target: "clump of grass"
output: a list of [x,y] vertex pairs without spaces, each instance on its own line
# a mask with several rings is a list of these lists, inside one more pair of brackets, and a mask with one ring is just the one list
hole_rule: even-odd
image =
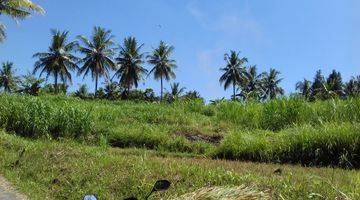
[[189,193],[181,196],[181,197],[176,198],[173,200],[229,200],[265,200],[270,199],[269,195],[263,192],[260,192],[252,188],[244,186],[238,186],[236,187],[208,187],[202,188],[194,192]]
[[92,131],[93,121],[90,110],[82,109],[70,104],[63,104],[60,106],[37,98],[22,96],[12,96],[0,95],[0,127],[1,127],[8,131],[12,131],[22,136],[38,138],[46,136],[52,138],[83,138]]
[[222,102],[216,106],[216,115],[218,120],[230,122],[238,127],[249,129],[259,129],[277,131],[294,126],[310,124],[311,125],[316,126],[327,123],[360,122],[360,98],[356,98],[344,100],[332,100],[326,101],[308,102],[301,98],[295,97],[290,97],[288,98],[277,99],[262,103],[252,102],[247,103],[233,102]]
[[[140,148],[155,149],[160,151],[183,152],[191,153],[204,154],[210,151],[211,145],[205,142],[193,142],[189,141],[183,137],[177,136],[167,132],[169,131],[166,126],[150,126],[139,124],[133,124],[129,125],[124,125],[123,127],[113,130],[115,132],[109,134],[108,139],[110,146],[123,148],[134,147]],[[127,132],[131,129],[131,133]]]
[[312,166],[316,165],[325,166],[338,166],[348,168],[360,168],[360,128],[359,124],[344,123],[346,124],[325,124],[320,127],[304,126],[286,129],[276,133],[265,131],[260,131],[237,132],[227,136],[223,142],[215,151],[213,156],[219,158],[268,162],[294,163]]

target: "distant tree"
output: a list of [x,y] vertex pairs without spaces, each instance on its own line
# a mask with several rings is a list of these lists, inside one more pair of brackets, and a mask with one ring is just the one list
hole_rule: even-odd
[[247,71],[244,72],[244,77],[242,82],[240,85],[241,92],[240,92],[239,96],[241,96],[243,100],[247,100],[251,99],[255,100],[259,100],[262,95],[263,92],[262,87],[262,80],[263,74],[258,74],[256,65],[252,66],[250,66]]
[[184,92],[186,88],[184,87],[180,87],[180,84],[178,83],[173,83],[172,85],[171,83],[171,88],[170,92],[171,98],[175,99],[180,97],[180,95]]
[[172,59],[170,59],[170,57],[174,50],[174,47],[166,44],[162,41],[161,40],[159,46],[155,49],[153,51],[151,55],[147,56],[148,60],[148,63],[154,66],[149,73],[150,74],[154,73],[154,77],[155,81],[160,79],[161,85],[161,94],[160,98],[162,102],[163,99],[163,80],[164,78],[167,82],[171,79],[176,78],[176,76],[173,70],[177,67],[176,65],[176,61]]
[[263,86],[264,94],[263,99],[275,99],[277,96],[285,94],[284,93],[284,91],[279,85],[282,80],[282,78],[279,78],[280,72],[274,69],[270,69],[270,72],[268,73],[264,73],[262,81],[262,88]]
[[64,83],[59,83],[61,84],[58,84],[56,88],[54,84],[46,84],[40,89],[40,93],[51,94],[63,94],[63,95],[67,94],[68,86],[68,85]]
[[112,100],[114,100],[120,97],[120,89],[117,83],[111,81],[107,81],[105,85],[104,91],[105,93],[106,98]]
[[119,84],[127,89],[127,93],[129,93],[131,88],[133,87],[137,88],[139,82],[142,78],[142,76],[148,72],[143,66],[144,62],[144,54],[140,52],[141,47],[142,49],[143,44],[139,45],[134,37],[129,37],[124,39],[124,43],[120,48],[120,54],[118,58],[116,58],[117,63],[119,67],[114,76],[119,77]]
[[19,77],[15,76],[15,73],[13,69],[13,63],[11,62],[6,62],[2,63],[2,69],[0,69],[0,88],[3,88],[4,91],[9,93],[17,89],[18,85],[18,84],[20,81]]
[[28,74],[23,76],[23,80],[21,82],[21,88],[20,92],[22,93],[31,95],[36,96],[39,94],[41,87],[42,84],[44,83],[45,79],[41,79],[37,78],[32,74],[30,73]]
[[228,102],[227,101],[224,97],[219,99],[210,100],[210,104],[213,105],[217,105],[224,102]]
[[236,98],[236,86],[240,84],[241,84],[243,75],[245,70],[243,65],[247,62],[247,58],[239,58],[239,53],[235,52],[236,51],[231,51],[230,54],[226,54],[224,55],[224,59],[226,62],[226,66],[220,69],[223,73],[219,80],[221,84],[224,83],[224,87],[225,91],[231,84],[233,87],[233,100],[237,99]]
[[84,65],[79,69],[79,74],[84,74],[84,78],[90,73],[93,80],[95,80],[95,96],[98,89],[98,84],[99,78],[104,77],[109,80],[109,70],[115,70],[116,66],[112,59],[115,54],[114,42],[113,40],[114,36],[111,33],[111,31],[100,27],[94,27],[92,36],[89,40],[84,36],[78,36],[78,38],[82,44],[79,49],[80,52],[86,56],[79,61]]
[[89,97],[90,96],[88,90],[87,85],[85,84],[81,84],[83,85],[80,85],[78,90],[74,93],[74,96],[78,97],[82,99],[85,99]]
[[333,70],[329,76],[328,75],[327,82],[326,80],[328,90],[335,94],[335,95],[339,97],[343,97],[344,95],[344,86],[342,80],[341,73],[336,71],[337,70]]
[[[44,13],[44,10],[38,5],[29,0],[0,0],[0,15],[3,15],[8,16],[16,20],[22,20],[31,15],[32,12],[43,13]],[[3,42],[6,36],[5,31],[5,25],[0,22],[0,42]]]
[[145,89],[145,90],[143,94],[144,97],[143,97],[145,101],[151,101],[149,102],[157,101],[158,99],[155,94],[154,90],[152,88],[149,88]]
[[78,69],[77,63],[80,59],[73,55],[73,52],[77,49],[77,44],[75,41],[71,42],[67,42],[68,38],[68,31],[61,32],[57,30],[51,30],[52,38],[52,43],[47,52],[34,54],[33,58],[38,58],[38,60],[35,64],[33,73],[40,71],[40,78],[46,72],[46,79],[50,76],[54,76],[54,83],[55,93],[59,93],[58,82],[59,77],[65,86],[67,81],[72,81],[72,77],[70,72]]
[[302,80],[304,81],[298,81],[300,82],[296,83],[296,90],[300,92],[300,93],[305,99],[309,99],[311,95],[311,81],[310,81],[306,79]]
[[106,99],[107,97],[105,91],[105,89],[103,88],[99,88],[94,95],[95,98],[100,99]]
[[326,84],[324,77],[322,74],[321,70],[318,70],[315,75],[314,80],[311,87],[311,100],[320,99],[324,99],[325,97],[325,93],[326,93],[324,85]]
[[344,91],[347,97],[355,97],[360,95],[360,76],[356,76],[358,77],[352,77],[345,85],[345,89]]
[[194,90],[192,91],[190,91],[186,92],[186,93],[183,97],[184,99],[189,100],[193,100],[198,99],[203,100],[203,99],[198,91]]

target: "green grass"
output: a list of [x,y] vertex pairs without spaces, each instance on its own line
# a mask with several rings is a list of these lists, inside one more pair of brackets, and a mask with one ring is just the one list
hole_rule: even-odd
[[315,127],[309,126],[305,126],[289,128],[276,133],[269,131],[258,130],[260,131],[235,132],[227,136],[221,144],[215,151],[213,156],[219,158],[246,160],[267,162],[288,163],[293,163],[311,166],[338,166],[346,168],[356,168],[360,167],[360,124],[342,123],[338,124],[330,124]]
[[[250,188],[255,192],[264,192],[274,199],[359,199],[360,183],[360,172],[355,170],[347,170],[328,168],[306,168],[298,166],[212,160],[186,154],[164,153],[139,149],[117,149],[100,146],[89,146],[70,141],[55,142],[46,139],[32,140],[0,132],[0,172],[15,185],[18,189],[26,194],[32,199],[81,199],[85,193],[95,193],[102,199],[119,199],[134,195],[141,198],[145,196],[157,179],[169,179],[172,183],[171,189],[164,193],[156,194],[152,199],[162,198],[167,199],[193,192],[208,186],[220,186],[236,188],[238,186]],[[19,158],[19,152],[25,148],[26,150],[16,167],[11,166]],[[278,176],[272,172],[280,166],[284,172]]]
[[[322,101],[309,103],[300,98],[284,98],[263,103],[251,102],[246,104],[238,102],[223,102],[216,105],[205,105],[200,101],[180,101],[173,104],[123,101],[110,101],[102,100],[88,101],[62,96],[44,96],[36,97],[0,94],[0,126],[6,131],[31,138],[44,138],[60,140],[73,140],[90,145],[106,145],[123,148],[132,147],[150,149],[160,151],[190,153],[209,157],[266,162],[289,163],[298,163],[306,165],[337,166],[348,168],[359,168],[360,125],[360,98],[355,99]],[[203,141],[189,141],[184,134],[191,134],[209,136],[219,136],[224,138],[219,145]]]

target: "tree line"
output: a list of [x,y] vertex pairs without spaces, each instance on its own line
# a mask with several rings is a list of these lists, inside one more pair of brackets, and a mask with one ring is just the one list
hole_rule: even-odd
[[[69,32],[65,31],[51,30],[52,38],[51,43],[47,51],[34,54],[33,57],[37,59],[34,65],[32,75],[39,73],[39,78],[45,76],[46,79],[53,76],[54,82],[53,86],[47,85],[47,91],[57,93],[64,91],[67,87],[68,83],[72,83],[72,72],[76,72],[78,76],[91,76],[95,84],[93,97],[116,99],[120,93],[122,98],[129,98],[140,92],[136,90],[131,92],[132,88],[137,88],[140,82],[146,76],[153,75],[154,79],[160,81],[161,87],[160,101],[164,96],[164,81],[169,81],[176,77],[174,70],[177,66],[175,60],[170,58],[175,48],[161,40],[158,47],[153,49],[152,53],[146,56],[140,51],[144,44],[139,44],[134,36],[125,38],[120,48],[115,48],[114,36],[112,35],[110,30],[98,27],[94,27],[92,35],[88,38],[82,35],[78,36],[77,40],[69,41],[68,36]],[[14,76],[13,67],[13,63],[5,62],[2,67],[0,81],[0,87],[3,87],[4,91],[9,92],[16,90],[20,81],[19,77]],[[28,75],[24,77],[23,88],[39,88],[36,90],[32,90],[30,94],[36,94],[40,89],[40,85],[44,81]],[[171,91],[165,93],[165,97],[173,99],[177,98],[184,92],[185,88],[180,87],[178,82],[171,85]],[[81,97],[85,97],[90,96],[85,85],[82,85],[75,94]],[[197,91],[188,91],[184,97],[192,97],[201,98]],[[157,99],[152,90],[148,89],[143,93],[151,99]],[[98,84],[101,78],[105,78],[105,89],[98,90]],[[152,66],[149,72],[145,67],[146,62]],[[74,52],[79,52],[83,57],[77,57]],[[25,92],[30,90],[23,89],[16,91]],[[111,71],[114,74],[110,77]]]
[[330,73],[326,79],[325,78],[321,70],[318,70],[315,75],[312,81],[305,79],[303,81],[299,81],[296,85],[296,89],[299,95],[303,96],[306,99],[310,101],[318,100],[324,100],[336,98],[347,98],[356,97],[360,96],[360,76],[352,77],[349,81],[344,83],[340,72],[334,70]]
[[[234,100],[249,101],[263,101],[276,98],[284,95],[284,91],[279,85],[283,79],[279,77],[281,72],[271,68],[269,72],[258,73],[257,66],[255,65],[245,66],[249,59],[239,56],[240,53],[235,51],[230,51],[230,53],[223,56],[226,63],[225,67],[220,69],[223,73],[219,80],[221,84],[223,84],[225,90],[231,87],[233,91],[232,98]],[[290,94],[300,96],[309,101],[333,99],[336,98],[341,98],[341,99],[360,96],[360,76],[352,77],[349,81],[344,83],[340,72],[333,70],[325,80],[321,70],[318,70],[315,75],[312,81],[305,79],[302,81],[297,82],[295,88],[298,93]]]
[[232,99],[235,100],[239,99],[244,101],[251,100],[256,100],[261,101],[269,99],[273,99],[279,96],[284,94],[284,91],[279,85],[282,80],[283,79],[279,78],[280,72],[271,68],[269,72],[257,73],[257,65],[245,66],[248,61],[248,59],[244,57],[240,58],[240,53],[232,50],[229,54],[224,54],[224,59],[226,63],[225,67],[219,69],[223,72],[223,73],[219,80],[221,84],[223,84],[225,90],[231,86],[233,91]]

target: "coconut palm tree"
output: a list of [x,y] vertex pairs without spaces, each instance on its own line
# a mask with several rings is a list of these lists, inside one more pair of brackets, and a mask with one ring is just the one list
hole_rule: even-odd
[[172,97],[177,98],[187,89],[184,87],[180,87],[180,84],[178,83],[174,83],[172,84],[171,85],[171,89],[170,93]]
[[17,85],[20,81],[19,77],[15,76],[14,73],[15,73],[13,69],[13,63],[9,62],[4,62],[6,63],[2,63],[2,69],[0,69],[0,88],[3,88],[5,92],[11,93],[10,92],[18,87],[17,86]]
[[74,94],[74,96],[78,97],[82,99],[85,99],[89,97],[89,94],[88,89],[86,84],[82,84],[78,86],[80,87],[79,88]]
[[283,95],[284,93],[284,91],[279,85],[282,80],[282,78],[279,78],[280,72],[274,69],[270,69],[270,71],[269,73],[265,72],[264,75],[262,83],[263,91],[264,89],[264,94],[263,99],[274,99],[279,95]]
[[99,78],[104,77],[109,80],[109,70],[115,70],[116,66],[113,61],[113,57],[115,54],[114,42],[113,40],[114,36],[111,33],[111,31],[100,27],[94,27],[92,36],[89,40],[84,36],[78,36],[78,38],[82,44],[79,48],[80,52],[86,56],[79,61],[83,64],[79,71],[79,75],[84,73],[84,78],[90,73],[93,80],[95,80],[95,91],[94,93],[95,95],[98,89],[98,84]]
[[319,70],[317,71],[311,86],[311,100],[320,99],[325,99],[326,93],[324,85],[326,84],[324,77],[322,74],[321,70]]
[[221,84],[224,83],[224,87],[225,91],[232,83],[233,89],[233,100],[237,99],[236,98],[236,85],[238,85],[241,83],[243,79],[243,75],[245,70],[243,65],[247,62],[247,58],[239,58],[239,53],[235,52],[236,51],[231,51],[230,54],[225,54],[224,57],[225,62],[226,60],[226,65],[224,68],[220,68],[220,70],[224,72],[222,76],[221,76],[219,80]]
[[[44,10],[39,6],[29,0],[0,0],[0,15],[5,15],[10,17],[16,20],[22,20],[31,15],[32,12],[43,13],[44,13]],[[6,36],[5,31],[5,25],[0,22],[0,43],[4,40]]]
[[254,66],[250,66],[247,71],[244,72],[244,78],[243,82],[240,86],[241,90],[240,95],[244,100],[251,99],[260,99],[261,94],[263,93],[261,85],[262,78],[263,74],[258,74],[256,65],[252,65]]
[[107,81],[105,85],[104,91],[105,93],[106,98],[112,100],[113,100],[117,99],[120,95],[120,89],[117,83],[111,81]]
[[357,78],[353,77],[345,84],[345,93],[347,97],[352,97],[359,96],[360,94],[360,76],[355,77]]
[[154,49],[152,53],[152,55],[147,56],[148,60],[148,63],[154,66],[149,73],[149,76],[152,72],[154,74],[154,78],[155,80],[159,80],[160,78],[161,86],[161,102],[163,98],[163,79],[165,78],[166,82],[173,78],[177,78],[173,70],[177,67],[176,65],[176,61],[172,59],[170,59],[170,57],[174,50],[174,47],[166,44],[162,41],[160,41],[158,48]]
[[69,32],[65,31],[61,32],[57,30],[51,30],[52,38],[52,42],[47,52],[39,53],[34,54],[33,57],[39,60],[35,63],[33,73],[40,71],[40,78],[46,72],[46,78],[53,75],[54,81],[55,93],[59,93],[58,82],[59,77],[65,86],[67,81],[72,82],[72,77],[70,72],[73,71],[78,70],[78,65],[76,64],[79,60],[73,53],[77,47],[76,41],[68,42],[68,36]]
[[42,84],[45,80],[46,79],[39,79],[32,74],[33,73],[28,73],[28,74],[23,76],[22,78],[21,85],[21,89],[19,92],[26,94],[27,94],[31,95],[36,96],[39,94]]
[[127,88],[127,93],[131,92],[130,91],[131,87],[135,86],[137,88],[139,82],[144,74],[147,74],[147,70],[143,67],[144,61],[144,54],[140,52],[141,47],[142,49],[143,44],[139,45],[134,37],[129,37],[124,39],[124,43],[120,48],[120,54],[118,58],[116,58],[117,63],[119,68],[113,76],[119,78],[119,84],[123,87]]
[[311,81],[310,81],[306,79],[302,80],[304,81],[300,81],[296,83],[296,90],[298,90],[302,96],[306,99],[309,99],[311,94]]
[[334,93],[339,97],[343,97],[345,93],[344,92],[344,85],[342,81],[342,77],[340,72],[338,72],[335,70],[333,70],[329,75],[326,81],[326,83],[328,90],[333,92]]

